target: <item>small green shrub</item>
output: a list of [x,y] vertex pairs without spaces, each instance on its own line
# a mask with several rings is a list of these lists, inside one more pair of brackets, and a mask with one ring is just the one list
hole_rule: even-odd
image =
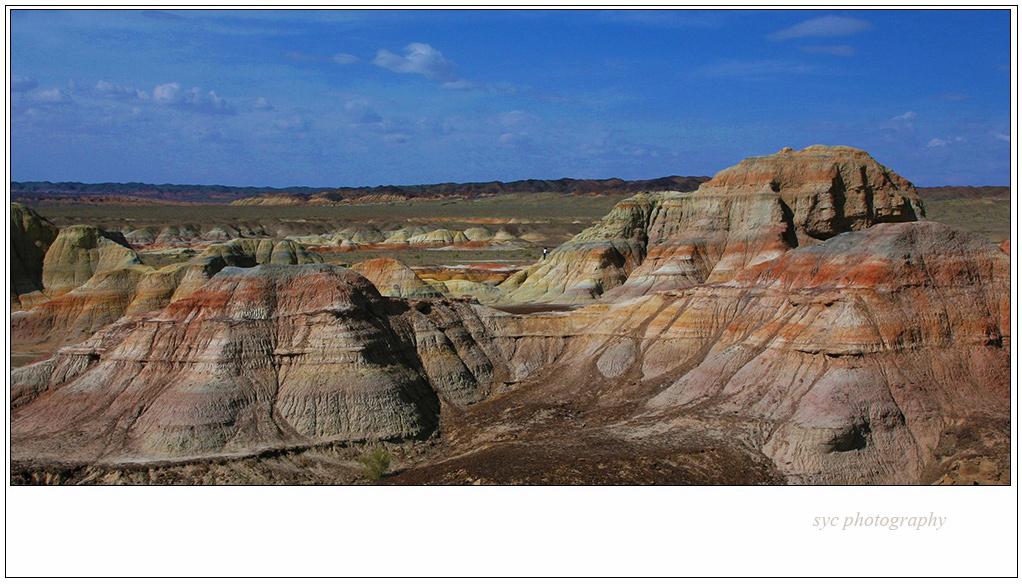
[[388,471],[390,464],[390,455],[383,447],[378,447],[360,456],[359,462],[362,466],[363,476],[371,482],[376,482]]

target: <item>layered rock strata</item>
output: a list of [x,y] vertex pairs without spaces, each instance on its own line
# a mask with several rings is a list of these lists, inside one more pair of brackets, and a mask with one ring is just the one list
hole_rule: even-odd
[[412,269],[402,262],[389,258],[378,258],[355,264],[350,268],[370,280],[382,295],[409,298],[438,298],[443,295],[435,288],[423,281]]
[[[56,242],[47,257],[61,257],[58,282],[68,283],[73,278],[80,279],[87,269],[95,272],[78,286],[58,296],[47,288],[46,293],[55,296],[52,300],[38,304],[31,310],[11,315],[12,344],[21,348],[60,346],[84,340],[104,326],[124,316],[131,316],[165,307],[171,302],[188,296],[226,266],[250,267],[260,264],[308,264],[322,262],[321,257],[288,240],[279,241],[268,239],[239,239],[228,243],[211,245],[202,253],[191,260],[157,269],[139,264],[134,251],[109,242],[94,247],[66,245],[57,249],[74,253],[56,254]],[[98,231],[70,228],[73,235],[64,241],[103,241]],[[66,256],[85,258],[84,267],[78,268]],[[97,238],[77,237],[81,232],[96,234]]]
[[251,269],[225,268],[194,294],[159,311],[112,325],[87,342],[62,349],[52,359],[17,370],[13,382],[15,457],[88,461],[175,458],[246,453],[283,446],[370,439],[406,438],[427,435],[437,427],[440,400],[464,405],[482,398],[500,369],[482,347],[489,344],[484,328],[470,304],[445,301],[420,306],[382,298],[369,281],[351,270],[322,264],[307,266],[262,265]]
[[872,159],[866,152],[846,147],[813,146],[800,151],[785,149],[775,155],[752,158],[721,172],[693,193],[645,193],[621,202],[605,219],[553,251],[549,257],[501,284],[507,303],[536,302],[575,304],[639,296],[646,293],[707,282],[726,281],[740,269],[775,258],[786,250],[821,241],[846,231],[862,229],[876,223],[910,221],[923,217],[923,209],[912,184]]
[[[187,457],[234,456],[275,448],[365,439],[424,437],[440,427],[439,411],[446,411],[442,467],[465,460],[502,469],[508,457],[538,452],[561,464],[562,451],[587,455],[586,443],[599,444],[614,469],[638,451],[694,465],[685,476],[711,476],[713,481],[780,480],[799,484],[902,484],[962,481],[983,469],[984,480],[1006,482],[1010,470],[1010,256],[987,239],[933,222],[915,219],[922,214],[910,185],[860,152],[842,148],[790,151],[750,160],[718,175],[698,194],[639,194],[506,289],[514,299],[530,280],[543,293],[532,298],[590,304],[569,313],[542,304],[542,311],[517,314],[490,309],[468,300],[383,298],[369,280],[339,266],[257,266],[219,270],[160,310],[127,317],[49,359],[12,372],[12,460],[152,461]],[[729,461],[722,471],[698,475],[700,460]],[[227,249],[206,256],[209,262],[228,262]]]
[[84,284],[95,274],[141,264],[135,252],[120,233],[104,231],[93,226],[76,225],[61,229],[57,237],[47,250],[43,266],[43,283],[47,296],[54,298],[70,291]]
[[46,252],[57,236],[58,230],[51,222],[30,208],[18,203],[11,203],[10,247],[11,304],[13,309],[26,309],[45,298],[42,293],[44,287],[43,280],[43,268]]

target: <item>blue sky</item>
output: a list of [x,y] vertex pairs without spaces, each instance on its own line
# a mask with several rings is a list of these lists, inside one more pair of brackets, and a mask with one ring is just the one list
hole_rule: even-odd
[[919,186],[1011,184],[1011,12],[1006,10],[506,11],[215,11],[11,10],[10,24],[11,179],[18,180],[224,184],[242,186],[349,186],[573,177],[641,179],[670,175],[711,175],[745,158],[818,143],[860,147]]

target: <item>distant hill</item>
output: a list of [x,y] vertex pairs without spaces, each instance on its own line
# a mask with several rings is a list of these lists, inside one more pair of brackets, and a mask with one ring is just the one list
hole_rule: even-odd
[[938,187],[917,187],[920,197],[925,200],[937,201],[957,199],[978,199],[1011,200],[1011,188],[1007,186],[984,186],[980,187],[964,186],[940,186]]
[[[643,191],[675,190],[684,192],[693,191],[710,177],[669,176],[655,179],[630,181],[615,178],[599,180],[586,179],[526,180],[505,182],[447,183],[421,185],[329,188],[325,187],[239,187],[219,185],[195,185],[128,183],[32,182],[11,182],[11,201],[38,205],[55,204],[80,204],[93,205],[108,204],[131,205],[167,204],[176,205],[224,203],[266,205],[293,205],[399,201],[419,198],[472,197],[512,193],[628,194]],[[1011,200],[1010,186],[940,186],[916,188],[924,200],[939,201],[958,199],[980,199]]]
[[12,200],[22,202],[45,203],[116,204],[189,203],[228,203],[237,199],[267,193],[308,194],[323,191],[322,187],[293,187],[281,188],[259,187],[237,187],[218,185],[195,185],[131,183],[94,183],[38,181],[32,182],[12,182],[10,188]]
[[37,204],[189,204],[205,203],[278,204],[290,205],[403,200],[418,198],[471,197],[514,192],[518,193],[541,192],[592,194],[632,193],[647,190],[668,190],[693,191],[710,177],[694,177],[670,176],[651,180],[626,181],[614,178],[602,180],[568,179],[548,180],[496,181],[477,183],[448,183],[424,185],[326,188],[320,187],[294,187],[278,188],[256,187],[234,187],[218,185],[156,185],[141,183],[105,183],[91,184],[72,182],[11,182],[11,196],[13,201]]

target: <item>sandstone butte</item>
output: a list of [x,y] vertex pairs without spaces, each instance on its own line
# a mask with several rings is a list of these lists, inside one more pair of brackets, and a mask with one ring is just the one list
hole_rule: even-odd
[[[532,279],[546,302],[571,299],[588,305],[575,311],[510,314],[466,300],[388,298],[356,271],[325,265],[266,265],[222,268],[205,283],[161,308],[128,316],[48,358],[12,372],[11,456],[14,467],[139,465],[367,440],[417,440],[438,434],[443,445],[395,478],[395,482],[460,482],[466,472],[493,482],[571,482],[572,473],[583,473],[587,482],[629,482],[628,476],[662,476],[675,483],[900,484],[943,482],[1008,482],[1010,466],[1010,256],[985,238],[924,219],[912,185],[855,149],[816,147],[749,160],[721,173],[693,195],[643,194],[624,204],[507,289],[513,295]],[[568,282],[554,284],[556,268]]]
[[844,231],[859,230],[881,222],[915,221],[924,215],[913,185],[860,150],[844,147],[813,146],[799,152],[787,148],[774,155],[750,158],[721,172],[691,193],[664,192],[639,194],[618,204],[605,219],[553,251],[546,259],[506,280],[500,287],[504,294],[503,303],[545,302],[559,304],[585,304],[604,296],[608,299],[633,297],[654,291],[701,283],[727,281],[742,268],[771,259],[790,249],[816,243]]

